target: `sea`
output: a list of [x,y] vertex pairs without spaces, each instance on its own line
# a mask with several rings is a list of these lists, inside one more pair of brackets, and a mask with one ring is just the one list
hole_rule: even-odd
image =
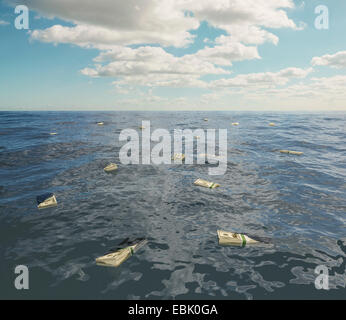
[[[274,299],[346,299],[346,114],[341,112],[311,113],[275,112],[151,112],[147,111],[43,112],[8,112],[0,112],[0,299],[153,299],[157,300],[188,299],[255,300]],[[165,129],[172,133],[176,129],[227,129],[227,170],[223,175],[210,176],[207,169],[213,164],[121,164],[118,153],[125,143],[118,138],[123,129],[134,129],[141,136],[140,126],[144,120],[151,122],[151,130]],[[147,239],[148,243],[118,267],[105,267],[95,264],[96,258],[135,243],[140,239]],[[218,243],[217,230],[241,233],[261,239],[258,245],[222,246]],[[46,193],[54,193],[58,203],[56,207],[38,210],[35,197]],[[28,290],[17,290],[16,285],[18,266],[26,266],[28,271]],[[193,185],[197,177],[220,184],[220,188],[208,189]],[[114,174],[106,174],[102,168],[112,162],[119,166]],[[301,156],[279,153],[281,149],[304,152]]]

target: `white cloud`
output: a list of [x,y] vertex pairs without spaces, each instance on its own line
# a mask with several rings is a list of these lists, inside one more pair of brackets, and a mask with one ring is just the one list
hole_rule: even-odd
[[331,77],[317,77],[311,78],[309,82],[306,81],[280,88],[275,88],[271,87],[255,91],[248,88],[246,92],[246,99],[247,101],[253,97],[265,107],[277,106],[291,108],[327,108],[331,110],[335,110],[345,105],[344,102],[346,98],[346,92],[344,89],[346,85],[346,76],[333,76]]
[[285,27],[290,28],[296,28],[295,24],[287,15],[283,9],[294,9],[294,3],[290,0],[220,0],[216,1],[204,0],[181,0],[178,1],[181,6],[192,11],[198,20],[206,20],[215,26],[226,30],[235,25],[250,25],[261,26],[271,28],[281,28]]
[[[58,1],[50,0],[28,0],[27,5],[41,14],[50,17],[57,17],[75,24],[75,26],[69,27],[57,25],[45,30],[35,30],[32,34],[33,38],[41,41],[57,43],[71,43],[83,46],[93,46],[99,48],[103,46],[157,43],[166,46],[173,46],[180,47],[188,45],[194,39],[188,31],[198,28],[200,21],[208,21],[211,25],[224,30],[230,34],[233,42],[242,42],[246,44],[261,44],[267,41],[277,44],[278,37],[262,28],[298,28],[283,9],[290,9],[295,7],[291,0],[221,0],[214,1],[204,0],[100,0],[96,1],[90,0],[62,0]],[[185,14],[188,10],[194,15]]]
[[260,87],[273,87],[285,85],[289,82],[290,79],[298,78],[304,78],[314,70],[311,68],[307,69],[293,68],[288,68],[275,72],[267,72],[261,73],[243,74],[239,75],[233,78],[222,79],[216,80],[210,83],[210,88],[237,88]]
[[317,66],[329,66],[333,68],[346,68],[346,51],[341,51],[334,54],[328,54],[321,57],[314,57],[311,62],[312,65]]
[[189,33],[185,31],[180,34],[174,33],[166,33],[158,31],[153,31],[149,32],[145,30],[132,31],[124,30],[115,30],[103,27],[79,24],[78,25],[71,27],[56,25],[43,30],[34,30],[30,32],[31,38],[42,42],[53,43],[57,43],[74,44],[83,47],[97,48],[101,50],[110,49],[118,45],[129,45],[145,43],[159,43],[165,46],[169,46],[182,47],[192,42],[193,36]]
[[197,58],[213,63],[217,65],[226,66],[231,66],[233,61],[239,61],[246,60],[259,59],[260,57],[258,53],[257,47],[250,46],[246,46],[239,42],[235,42],[229,37],[221,36],[216,39],[216,45],[213,47],[207,47],[197,52],[195,55]]
[[[56,17],[73,23],[73,26],[56,25],[43,30],[30,31],[31,39],[53,43],[68,43],[87,48],[96,48],[102,51],[95,60],[96,66],[82,69],[82,74],[93,77],[116,77],[118,83],[144,85],[148,83],[154,86],[192,86],[205,87],[206,83],[200,80],[201,76],[209,74],[228,74],[222,67],[231,66],[234,61],[260,59],[257,46],[266,42],[277,44],[279,40],[277,36],[263,28],[297,28],[284,10],[294,8],[294,3],[290,0],[183,0],[131,0],[127,1],[117,0],[62,0],[58,1],[48,0],[28,0],[26,5],[47,17]],[[175,57],[159,47],[151,47],[147,44],[158,44],[162,46],[183,47],[192,42],[194,36],[188,31],[198,28],[202,20],[216,27],[222,29],[228,33],[215,39],[213,47],[207,46],[194,54],[190,54],[180,57]],[[141,43],[141,48],[131,49],[126,46]]]
[[158,74],[150,74],[146,75],[140,75],[126,76],[117,81],[114,81],[113,85],[122,85],[120,86],[134,85],[152,87],[161,87],[184,88],[207,88],[208,84],[204,81],[200,80],[198,75],[166,74],[156,75]]
[[[191,42],[192,38],[189,30],[198,28],[199,22],[196,18],[185,15],[183,10],[177,7],[174,0],[124,0],[58,0],[27,0],[26,4],[29,8],[38,11],[42,16],[51,17],[57,17],[76,25],[72,27],[55,26],[44,30],[37,30],[33,32],[33,38],[47,42],[60,43],[69,43],[98,46],[114,44],[120,44],[125,45],[143,43],[158,43],[165,46],[171,46],[182,47]],[[18,0],[9,0],[15,3]]]
[[211,62],[201,59],[196,55],[187,55],[180,57],[176,57],[159,47],[144,46],[135,49],[118,46],[101,54],[93,60],[98,63],[92,68],[86,68],[81,70],[82,74],[93,77],[114,77],[119,79],[114,83],[122,86],[126,85],[161,86],[184,87],[205,87],[206,83],[200,80],[200,76],[210,74],[229,74],[230,72],[216,66]]
[[[338,84],[334,89],[329,86],[333,83],[344,79],[310,79],[310,85],[305,83],[289,86],[292,79],[305,79],[313,69],[287,68],[277,72],[268,72],[241,74],[231,78],[226,78],[230,74],[229,67],[237,61],[261,59],[257,47],[265,43],[279,44],[279,37],[275,34],[275,29],[284,28],[299,30],[304,29],[304,24],[297,24],[287,16],[287,11],[295,8],[293,0],[124,0],[27,0],[26,4],[41,16],[50,18],[57,17],[72,24],[70,26],[54,25],[48,29],[30,31],[31,39],[48,43],[58,43],[73,44],[85,48],[97,48],[100,54],[93,60],[95,64],[81,70],[82,74],[92,77],[112,77],[114,89],[120,96],[129,96],[123,102],[128,105],[141,103],[145,105],[165,105],[183,104],[190,105],[196,101],[182,98],[168,99],[154,95],[150,92],[134,100],[131,96],[137,89],[142,91],[142,87],[195,87],[205,89],[200,101],[206,104],[220,101],[229,106],[230,96],[239,100],[239,105],[246,105],[245,100],[254,101],[261,95],[264,100],[274,96],[279,102],[283,97],[311,96],[314,89],[327,92],[342,90]],[[202,21],[207,21],[211,25],[224,31],[225,35],[218,36],[214,41],[204,38],[205,47],[194,53],[177,57],[170,53],[168,47],[186,47],[194,41],[194,37],[189,31],[197,29]],[[313,58],[313,65],[328,65],[341,67],[344,63],[342,57],[327,56]],[[225,78],[208,82],[204,80],[206,75],[217,75]],[[324,81],[327,87],[322,87],[319,81]],[[129,45],[137,45],[130,49]],[[8,0],[14,2],[18,0]]]
[[246,44],[253,44],[258,45],[262,44],[266,42],[270,42],[277,45],[280,39],[275,35],[269,32],[254,25],[235,25],[228,28],[229,33],[232,35],[228,37],[222,36],[216,39],[216,42],[222,44],[231,41],[236,42],[234,41],[242,42]]
[[0,26],[4,26],[9,25],[9,22],[2,20],[0,20]]

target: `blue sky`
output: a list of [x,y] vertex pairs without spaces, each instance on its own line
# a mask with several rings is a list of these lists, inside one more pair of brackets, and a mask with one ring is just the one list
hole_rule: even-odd
[[[346,110],[346,47],[344,34],[346,29],[346,1],[234,0],[196,1],[146,0],[131,1],[33,0],[24,1],[29,9],[29,30],[17,30],[14,25],[15,18],[14,7],[21,1],[7,0],[0,2],[1,71],[0,76],[0,110],[250,110],[306,110],[310,111],[331,110]],[[326,31],[315,28],[315,8],[319,5],[325,5],[329,11],[329,27]]]

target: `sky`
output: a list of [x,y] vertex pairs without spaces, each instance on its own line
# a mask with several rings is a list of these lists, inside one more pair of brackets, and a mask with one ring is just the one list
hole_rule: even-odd
[[[346,1],[342,0],[212,0],[13,0],[0,0],[0,110],[188,110],[287,111],[346,111]],[[15,22],[22,12],[15,13],[16,5],[26,5],[29,10],[29,29],[17,29]],[[316,11],[321,4],[325,11]]]

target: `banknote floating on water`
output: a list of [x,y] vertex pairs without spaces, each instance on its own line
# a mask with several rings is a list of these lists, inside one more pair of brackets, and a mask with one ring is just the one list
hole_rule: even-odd
[[236,233],[223,231],[221,230],[217,230],[218,237],[220,246],[221,245],[239,245],[244,246],[247,244],[254,244],[259,243],[259,242],[243,234]]
[[118,166],[116,164],[112,163],[111,163],[103,169],[105,170],[103,171],[107,172],[107,173],[116,171],[118,168]]
[[124,262],[142,247],[146,244],[147,244],[147,240],[142,240],[136,244],[116,251],[116,252],[105,255],[100,257],[96,259],[96,263],[99,265],[104,266],[117,267]]
[[293,151],[287,150],[280,150],[280,153],[282,153],[296,155],[301,155],[304,153],[302,152]]
[[205,180],[201,179],[197,179],[194,183],[195,185],[203,187],[212,189],[218,187],[220,187],[220,185],[213,182],[209,182]]
[[176,153],[172,156],[172,160],[183,160],[185,159],[185,155],[181,153]]
[[38,207],[38,209],[41,209],[53,207],[57,206],[57,201],[55,195],[51,193],[47,193],[36,197],[37,201]]

